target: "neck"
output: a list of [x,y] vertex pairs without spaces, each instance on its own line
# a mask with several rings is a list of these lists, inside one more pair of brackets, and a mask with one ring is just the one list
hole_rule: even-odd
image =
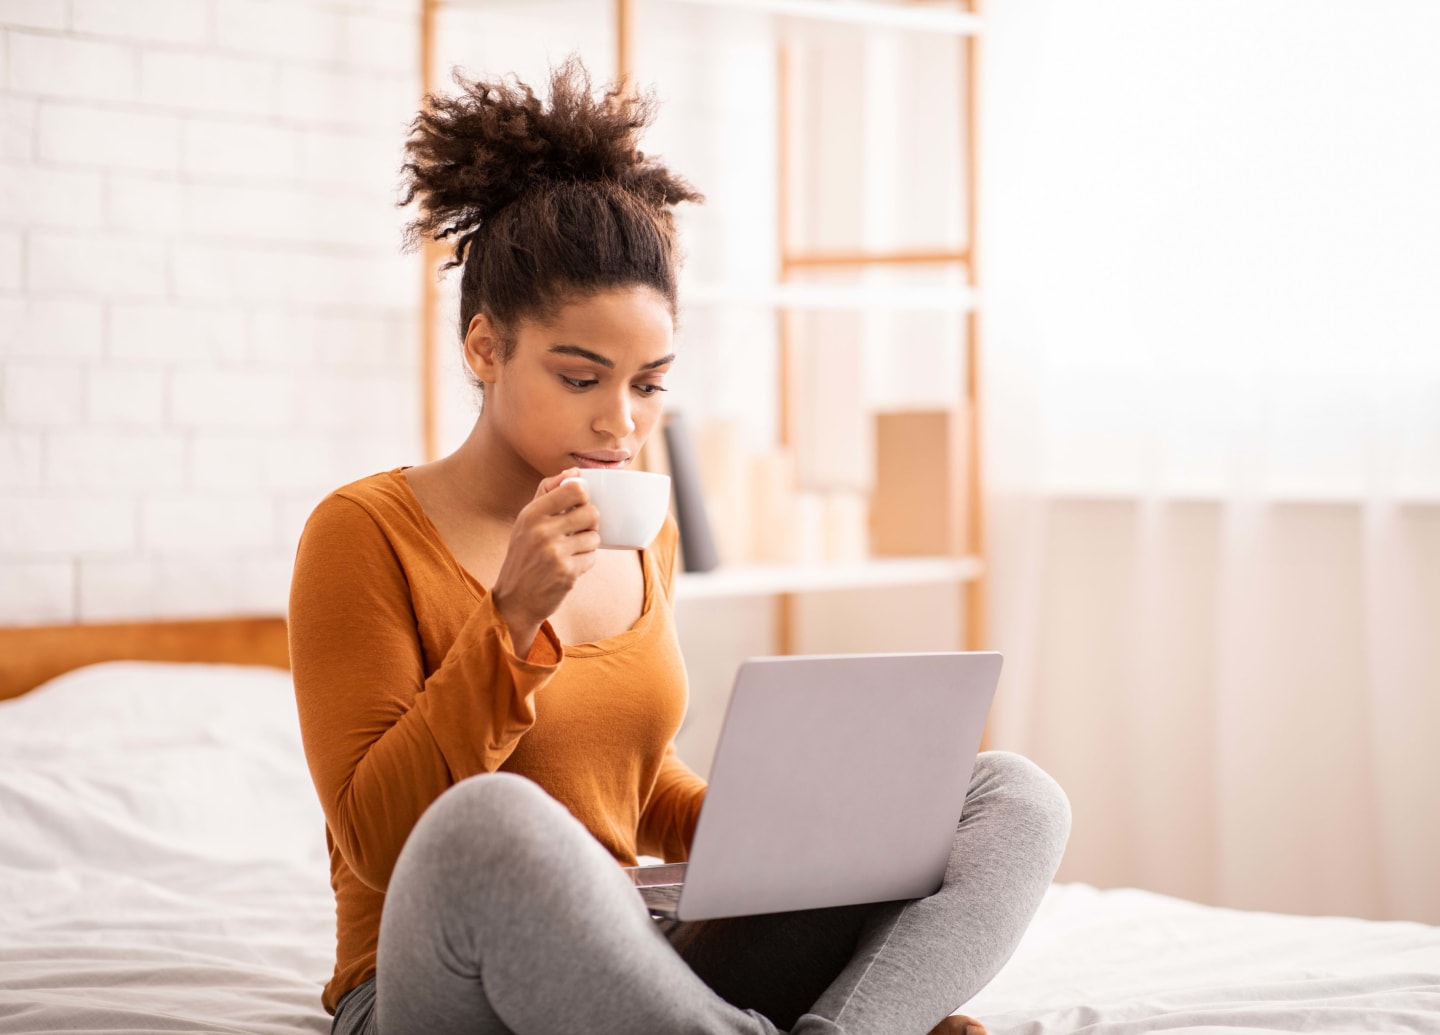
[[521,509],[531,502],[542,475],[528,464],[495,434],[482,413],[462,445],[435,465],[443,471],[450,490],[465,508],[506,524],[513,524]]

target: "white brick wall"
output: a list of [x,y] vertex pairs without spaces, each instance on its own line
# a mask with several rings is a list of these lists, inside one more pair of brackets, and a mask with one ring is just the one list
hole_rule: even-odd
[[0,163],[0,223],[16,225],[29,221],[31,225],[93,230],[101,226],[103,178],[97,173],[41,168],[28,163]]
[[156,176],[152,174],[132,174],[116,170],[109,173],[104,205],[104,225],[107,229],[132,234],[155,234],[179,236],[184,226],[183,197],[172,176]]
[[93,366],[86,370],[86,409],[89,422],[98,426],[153,427],[157,417],[165,412],[166,375],[163,370],[152,367],[129,367]]
[[[0,97],[0,159],[29,159],[33,157],[35,128],[39,102],[33,99],[5,95]],[[0,57],[0,76],[4,75],[4,59]]]
[[112,43],[59,35],[11,31],[9,35],[9,86],[16,94],[49,97],[81,98],[105,102],[128,101],[135,97],[137,62],[134,49]]
[[33,624],[39,622],[64,622],[70,620],[74,611],[75,583],[73,564],[63,561],[39,561],[23,560],[0,566],[0,624]]
[[79,33],[147,43],[206,44],[209,33],[209,5],[195,0],[71,0],[71,27]]
[[63,29],[66,24],[66,0],[0,0],[0,23],[18,26],[51,29]]
[[3,400],[4,419],[8,427],[45,426],[73,426],[83,421],[83,369],[80,365],[25,361],[6,364]]
[[272,56],[329,64],[339,60],[344,43],[343,17],[339,13],[319,8],[308,8],[276,0],[215,0],[215,29],[217,43],[221,49],[239,54]]
[[23,240],[20,234],[0,229],[0,291],[16,292],[20,289],[23,249]]
[[270,62],[221,56],[214,53],[200,53],[154,50],[141,53],[139,68],[139,95],[143,102],[160,108],[179,109],[208,114],[225,113],[261,117],[272,112],[274,70]]
[[75,300],[56,301],[34,298],[0,297],[0,357],[33,357],[48,358],[99,357],[101,353],[102,306],[98,303]]
[[107,352],[113,358],[210,369],[218,365],[242,363],[247,355],[244,310],[164,302],[160,303],[115,303],[107,306],[109,317]]
[[295,130],[271,125],[193,118],[186,121],[183,126],[182,169],[187,174],[232,180],[238,178],[287,181],[297,178],[303,135]]
[[38,559],[54,560],[67,557],[76,558],[88,555],[135,551],[139,544],[136,497],[128,494],[66,491],[44,492],[32,490],[7,494],[7,505],[0,513],[0,554],[7,556],[7,565]]
[[161,298],[167,294],[167,251],[162,241],[131,235],[35,231],[28,235],[26,286],[36,296],[73,295],[119,298]]
[[416,331],[420,283],[417,259],[397,253],[405,214],[394,209],[405,130],[418,100],[418,0],[0,0],[0,624],[18,624],[283,611],[298,532],[320,496],[355,477],[419,460]]
[[107,169],[133,169],[172,172],[179,167],[181,120],[173,115],[84,106],[75,103],[41,102],[36,133],[38,156],[45,164]]
[[40,486],[43,468],[42,455],[45,441],[40,433],[8,427],[0,431],[0,491],[18,488],[33,488]]
[[45,478],[47,487],[81,490],[95,488],[122,490],[129,488],[148,490],[180,487],[184,480],[185,440],[177,435],[125,434],[107,431],[60,431],[47,436]]

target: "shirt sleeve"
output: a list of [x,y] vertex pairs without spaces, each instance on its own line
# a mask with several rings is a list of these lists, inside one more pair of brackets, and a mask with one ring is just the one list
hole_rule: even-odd
[[517,655],[505,624],[487,593],[462,628],[443,660],[428,679],[407,576],[387,536],[363,506],[342,496],[330,496],[312,514],[299,544],[290,600],[289,625],[292,671],[306,756],[332,838],[349,867],[366,885],[384,891],[403,843],[424,810],[448,787],[470,775],[497,770],[535,720],[534,696],[557,669],[563,649],[547,622],[524,658]]
[[640,854],[659,857],[668,862],[685,861],[688,857],[707,784],[679,758],[672,743],[667,748],[655,784],[642,812],[638,826],[637,847]]

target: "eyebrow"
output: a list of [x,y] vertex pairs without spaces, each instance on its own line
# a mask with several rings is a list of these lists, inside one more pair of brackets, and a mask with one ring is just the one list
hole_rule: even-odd
[[[584,359],[611,370],[615,369],[615,363],[607,357],[577,345],[569,344],[556,344],[549,347],[548,351],[553,354],[568,355]],[[640,368],[643,370],[649,370],[670,364],[677,357],[672,353],[661,358],[645,364]]]

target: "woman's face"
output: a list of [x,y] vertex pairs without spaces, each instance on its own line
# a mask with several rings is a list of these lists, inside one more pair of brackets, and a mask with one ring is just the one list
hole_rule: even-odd
[[666,301],[650,288],[636,287],[602,291],[567,304],[552,321],[522,321],[515,331],[514,347],[508,359],[499,359],[493,325],[482,315],[472,320],[465,344],[467,361],[485,386],[483,417],[521,459],[544,478],[572,466],[622,468],[630,465],[661,416],[665,376],[672,361],[673,322]]

